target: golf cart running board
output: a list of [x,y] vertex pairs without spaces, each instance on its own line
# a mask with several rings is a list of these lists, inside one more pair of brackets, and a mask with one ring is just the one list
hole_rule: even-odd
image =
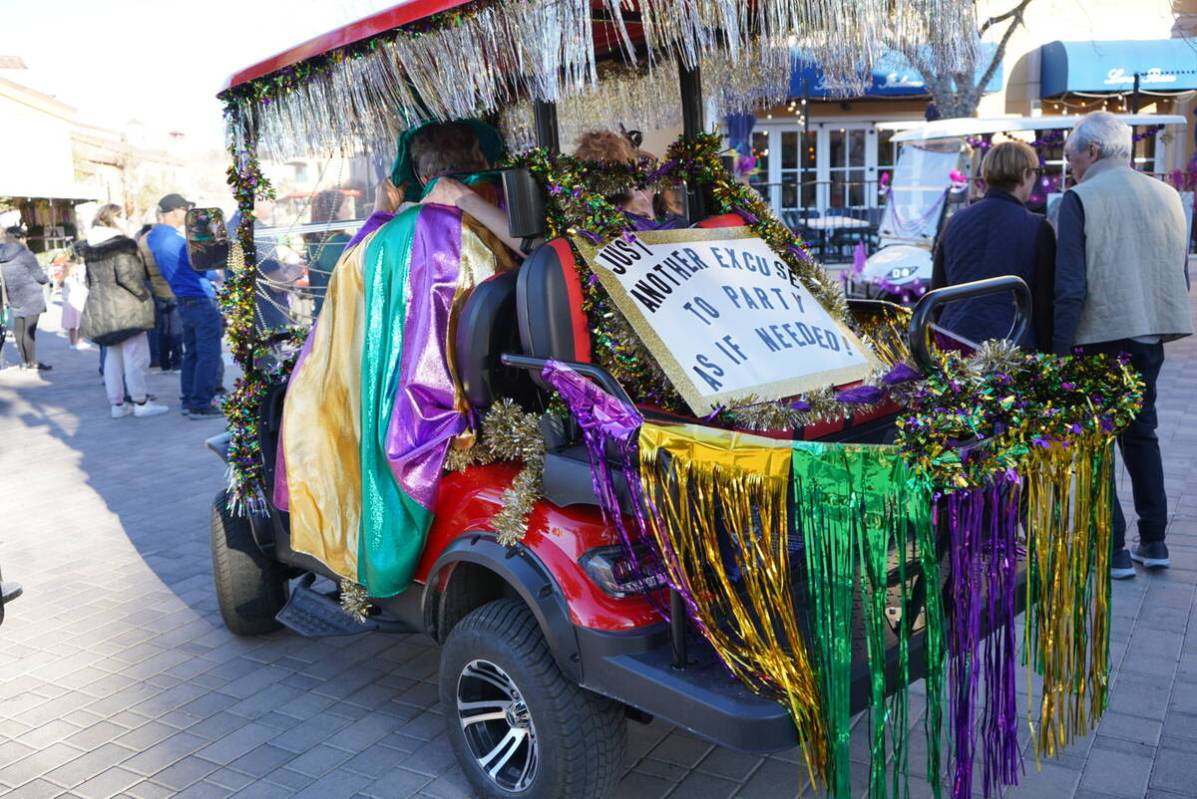
[[307,573],[292,585],[288,601],[275,617],[277,621],[298,634],[307,637],[327,637],[351,635],[380,630],[381,626],[377,621],[369,619],[361,623],[343,611],[338,599],[313,589],[314,575]]

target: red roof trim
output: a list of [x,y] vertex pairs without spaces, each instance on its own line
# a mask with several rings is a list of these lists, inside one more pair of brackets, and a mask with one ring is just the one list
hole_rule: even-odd
[[233,74],[225,83],[222,91],[260,78],[287,67],[367,39],[436,14],[469,4],[472,0],[408,0],[393,7],[311,39],[281,53]]

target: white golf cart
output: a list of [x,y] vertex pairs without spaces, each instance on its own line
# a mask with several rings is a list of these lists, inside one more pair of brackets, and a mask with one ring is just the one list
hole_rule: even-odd
[[[1074,116],[939,120],[928,123],[894,123],[888,127],[899,130],[891,140],[900,147],[879,229],[879,249],[869,257],[862,269],[847,276],[848,296],[912,303],[930,288],[933,249],[950,216],[957,209],[982,197],[985,191],[980,178],[980,164],[986,146],[996,135],[1047,144],[1053,148],[1059,147],[1078,118]],[[1067,182],[1067,166],[1061,154],[1057,159],[1045,153],[1044,176],[1031,208],[1051,214]],[[1127,114],[1119,117],[1139,132],[1166,126],[1185,126],[1186,118],[1175,115]],[[1184,201],[1191,230],[1193,200],[1191,191]]]

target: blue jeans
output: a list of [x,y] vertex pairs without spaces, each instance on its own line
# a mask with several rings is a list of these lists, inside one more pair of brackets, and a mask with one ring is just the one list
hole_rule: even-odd
[[180,297],[177,302],[183,329],[183,354],[181,370],[181,393],[183,407],[188,410],[205,407],[211,404],[221,369],[222,318],[215,300],[210,298]]

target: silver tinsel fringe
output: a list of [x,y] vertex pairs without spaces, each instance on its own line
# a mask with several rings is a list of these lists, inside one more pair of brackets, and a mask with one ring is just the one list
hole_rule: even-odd
[[626,28],[623,0],[606,0],[605,24],[612,26],[625,62],[647,67],[647,74],[637,80],[616,78],[609,89],[599,79],[593,42],[593,17],[590,0],[501,0],[442,28],[420,34],[399,30],[382,37],[372,49],[317,70],[302,84],[280,96],[261,101],[237,99],[229,115],[229,134],[238,149],[257,141],[261,158],[275,159],[392,147],[396,134],[418,120],[462,118],[507,109],[521,99],[575,104],[575,113],[592,125],[631,121],[649,128],[674,124],[674,117],[654,117],[658,113],[677,114],[677,63],[702,66],[708,93],[721,113],[774,103],[786,97],[792,48],[799,48],[821,65],[830,85],[842,93],[861,92],[882,49],[925,47],[933,62],[948,69],[975,62],[976,24],[974,5],[956,0],[916,0],[894,4],[886,0],[766,0],[752,4],[731,0],[640,0],[638,6],[646,43],[637,51]]

